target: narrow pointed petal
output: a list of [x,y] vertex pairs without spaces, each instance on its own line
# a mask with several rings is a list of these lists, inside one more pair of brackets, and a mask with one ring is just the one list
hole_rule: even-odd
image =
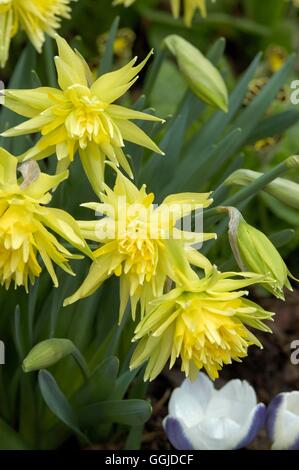
[[124,139],[128,141],[147,148],[159,154],[164,155],[164,154],[155,143],[153,140],[148,137],[146,133],[133,123],[129,121],[123,120],[117,120],[117,125],[121,132]]

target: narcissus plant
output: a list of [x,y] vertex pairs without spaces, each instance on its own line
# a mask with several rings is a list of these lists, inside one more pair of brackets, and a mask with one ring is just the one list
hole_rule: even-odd
[[58,76],[59,89],[46,87],[42,87],[30,90],[6,90],[5,95],[5,106],[23,116],[30,118],[25,122],[1,134],[8,137],[40,132],[42,136],[35,146],[21,156],[21,160],[34,159],[38,160],[56,154],[58,159],[58,172],[68,168],[78,150],[86,174],[94,190],[98,195],[104,180],[104,163],[107,158],[116,165],[122,167],[132,178],[132,172],[124,152],[125,140],[150,149],[155,152],[162,154],[158,147],[132,120],[136,119],[162,122],[164,121],[152,115],[130,109],[113,103],[128,91],[138,78],[138,74],[151,56],[151,51],[143,62],[135,66],[136,57],[126,65],[118,70],[103,75],[94,81],[90,69],[80,54],[72,50],[66,41],[57,35],[56,37],[59,53],[55,60]]
[[207,234],[191,232],[177,228],[175,223],[196,209],[207,207],[211,204],[210,193],[187,193],[177,194],[166,197],[160,206],[154,207],[154,194],[146,192],[145,184],[139,189],[125,176],[118,172],[115,186],[113,190],[105,185],[105,193],[101,195],[101,203],[90,203],[82,205],[105,215],[101,220],[85,221],[80,222],[80,227],[86,239],[97,241],[102,245],[93,253],[95,259],[85,280],[78,290],[64,302],[66,306],[95,292],[107,278],[113,275],[120,277],[120,320],[122,317],[126,306],[130,298],[133,319],[135,319],[136,306],[140,300],[142,314],[148,309],[149,303],[153,298],[162,295],[166,280],[186,279],[186,272],[192,278],[196,277],[189,264],[204,266],[209,262],[191,246],[215,237],[214,233]]
[[179,357],[181,361],[181,370],[193,380],[197,377],[198,371],[204,368],[211,378],[215,379],[224,364],[229,364],[234,360],[238,361],[247,356],[249,346],[254,345],[262,347],[261,343],[247,327],[251,327],[264,331],[272,331],[262,321],[271,319],[272,314],[250,300],[246,299],[247,291],[241,290],[248,286],[262,282],[262,276],[251,273],[221,273],[211,267],[210,272],[204,277],[195,281],[190,280],[186,286],[178,287],[152,302],[152,311],[142,319],[136,329],[133,341],[139,341],[131,361],[131,369],[136,368],[146,362],[145,380],[153,380],[162,370],[170,358],[170,369]]
[[61,236],[74,247],[87,254],[92,255],[80,232],[77,222],[66,212],[60,209],[46,207],[51,200],[50,190],[68,177],[68,172],[66,171],[55,176],[40,173],[34,181],[18,180],[16,175],[17,165],[17,159],[3,149],[0,149],[0,278],[0,282],[7,290],[12,282],[15,287],[24,286],[27,291],[29,282],[34,283],[35,278],[41,274],[42,269],[38,256],[40,256],[53,281],[54,285],[59,286],[53,263],[57,265],[69,274],[74,274],[69,264],[69,260],[79,257],[70,253],[57,239],[51,232],[52,231]]

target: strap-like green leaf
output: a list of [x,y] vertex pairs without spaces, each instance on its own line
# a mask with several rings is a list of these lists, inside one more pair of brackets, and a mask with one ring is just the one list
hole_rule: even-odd
[[86,442],[87,440],[86,436],[82,433],[79,427],[78,419],[68,400],[59,387],[53,376],[49,372],[45,370],[41,370],[39,373],[38,378],[39,387],[44,400],[49,408],[57,418],[61,421],[68,427],[72,430]]
[[78,410],[81,426],[91,426],[102,420],[105,420],[117,423],[129,425],[140,425],[145,423],[149,418],[151,414],[151,406],[149,402],[142,400],[131,399],[133,400],[115,400],[96,403],[82,408]]

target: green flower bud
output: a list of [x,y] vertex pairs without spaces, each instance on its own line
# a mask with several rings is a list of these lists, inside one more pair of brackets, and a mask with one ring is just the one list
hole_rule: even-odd
[[233,208],[225,208],[229,213],[230,217],[229,230],[229,238],[233,253],[240,269],[253,271],[258,274],[264,274],[267,278],[267,282],[262,284],[265,288],[278,298],[284,299],[283,289],[285,287],[292,291],[292,287],[289,281],[288,277],[295,279],[290,273],[284,261],[276,248],[264,233],[248,224],[237,209]]
[[[276,198],[288,206],[299,210],[299,184],[287,179],[283,178],[276,178],[276,179],[264,187],[264,191]],[[256,180],[264,174],[262,173],[245,169],[237,170],[228,177],[225,183],[228,185],[234,185],[245,186],[251,183]],[[287,166],[290,168],[294,168],[299,167],[299,156],[293,156],[286,160]]]
[[215,106],[226,112],[228,109],[228,95],[226,86],[224,81],[218,70],[215,68],[209,60],[205,58],[201,52],[191,44],[184,39],[177,35],[169,35],[164,41],[166,46],[175,57],[179,68],[182,74],[190,88],[202,101]]
[[65,357],[70,355],[76,352],[76,348],[74,344],[68,339],[53,338],[41,342],[36,345],[32,349],[28,354],[24,360],[22,366],[24,372],[30,372],[36,370],[47,368],[55,364],[59,361]]

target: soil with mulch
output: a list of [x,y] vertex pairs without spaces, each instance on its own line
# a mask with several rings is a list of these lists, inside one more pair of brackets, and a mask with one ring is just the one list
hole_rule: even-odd
[[[232,378],[246,379],[255,388],[259,401],[268,404],[275,395],[281,392],[299,390],[299,365],[293,365],[290,358],[292,353],[291,344],[294,340],[299,340],[299,290],[286,294],[286,303],[273,299],[258,299],[259,303],[265,308],[276,313],[274,322],[271,326],[274,334],[259,333],[258,336],[264,347],[263,351],[252,346],[249,356],[240,363],[235,363],[225,367],[221,373],[221,378],[217,381],[220,386]],[[171,449],[171,446],[167,440],[162,427],[163,418],[167,415],[167,406],[169,397],[173,388],[179,386],[183,379],[183,375],[178,370],[166,371],[149,386],[149,397],[153,406],[153,414],[144,431],[142,443],[142,449],[163,450]],[[269,442],[263,430],[248,448],[262,450],[269,449]]]

